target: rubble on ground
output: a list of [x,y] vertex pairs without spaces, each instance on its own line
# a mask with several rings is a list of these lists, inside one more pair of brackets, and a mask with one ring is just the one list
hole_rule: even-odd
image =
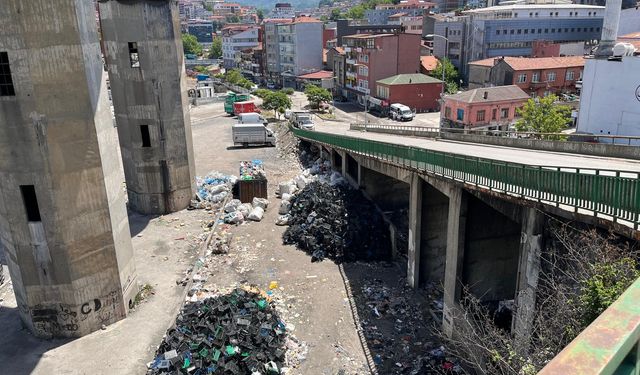
[[196,177],[196,199],[192,201],[191,207],[199,209],[200,208],[212,209],[213,205],[222,203],[230,194],[234,185],[237,181],[237,177],[232,175],[226,175],[220,172],[212,171],[204,177]]
[[293,368],[297,367],[306,356],[307,348],[289,333],[289,327],[278,315],[274,305],[266,294],[254,288],[247,289],[237,288],[230,291],[184,306],[175,322],[175,327],[168,330],[156,353],[155,359],[148,365],[149,369],[148,374],[275,374],[286,374]]
[[442,311],[441,292],[431,285],[424,287],[432,302],[429,306],[421,306],[413,294],[417,292],[402,280],[396,285],[389,285],[378,279],[370,279],[362,284],[358,298],[358,303],[364,310],[360,312],[361,318],[360,323],[366,340],[379,373],[390,374],[444,374],[455,375],[464,373],[462,368],[447,354],[446,349],[439,344],[437,339],[429,334],[434,324],[441,324],[440,318]]
[[381,260],[389,257],[391,246],[387,227],[383,219],[372,203],[365,198],[360,191],[353,189],[346,184],[337,184],[325,183],[318,180],[309,183],[298,193],[291,198],[289,217],[287,221],[289,226],[285,232],[283,238],[285,244],[294,244],[311,255],[313,261],[321,261],[326,257],[338,261],[371,260]]

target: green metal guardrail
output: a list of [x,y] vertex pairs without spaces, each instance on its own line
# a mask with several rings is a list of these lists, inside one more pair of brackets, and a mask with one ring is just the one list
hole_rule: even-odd
[[640,349],[638,343],[640,339],[640,279],[638,279],[604,312],[546,366],[537,375],[577,374],[586,375],[640,375]]
[[568,206],[576,211],[583,210],[597,216],[632,227],[637,230],[640,222],[640,173],[635,172],[546,166],[534,166],[436,151],[420,148],[339,135],[292,128],[293,133],[298,137],[355,153],[383,160],[408,168],[420,170],[450,179],[490,190],[558,206]]

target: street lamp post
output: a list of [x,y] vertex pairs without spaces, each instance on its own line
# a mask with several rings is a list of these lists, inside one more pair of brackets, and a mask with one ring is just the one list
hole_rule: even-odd
[[443,128],[444,118],[444,109],[443,111],[444,103],[444,96],[446,83],[445,78],[445,71],[444,60],[448,55],[448,47],[449,39],[441,35],[435,34],[429,34],[425,37],[432,38],[438,37],[445,40],[445,48],[444,55],[441,60],[442,78],[441,94],[440,117],[440,127]]

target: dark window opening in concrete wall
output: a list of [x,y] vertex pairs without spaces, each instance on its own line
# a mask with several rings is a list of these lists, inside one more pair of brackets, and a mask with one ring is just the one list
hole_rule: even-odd
[[150,137],[149,126],[147,125],[141,125],[140,127],[142,143],[142,147],[151,147],[151,141]]
[[130,63],[132,68],[139,68],[140,66],[138,50],[137,42],[129,42],[128,45],[129,49]]
[[13,84],[9,62],[8,56],[8,52],[0,52],[0,96],[15,96],[15,92]]
[[419,284],[424,285],[431,283],[438,285],[443,284],[445,270],[446,258],[447,237],[449,206],[449,198],[444,194],[426,182],[423,182],[421,216],[420,255],[420,271]]
[[20,185],[21,193],[27,216],[27,220],[30,222],[41,222],[41,217],[36,194],[34,185]]

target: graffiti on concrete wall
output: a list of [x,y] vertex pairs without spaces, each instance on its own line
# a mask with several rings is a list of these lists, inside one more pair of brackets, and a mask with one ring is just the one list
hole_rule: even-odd
[[75,306],[64,304],[43,305],[41,304],[34,306],[30,313],[35,332],[40,335],[45,336],[72,335],[80,329],[79,323],[89,320],[93,320],[94,324],[88,323],[89,327],[95,326],[94,330],[102,324],[109,324],[119,319],[124,317],[124,310],[121,306],[121,296],[118,291],[114,291],[105,295]]

